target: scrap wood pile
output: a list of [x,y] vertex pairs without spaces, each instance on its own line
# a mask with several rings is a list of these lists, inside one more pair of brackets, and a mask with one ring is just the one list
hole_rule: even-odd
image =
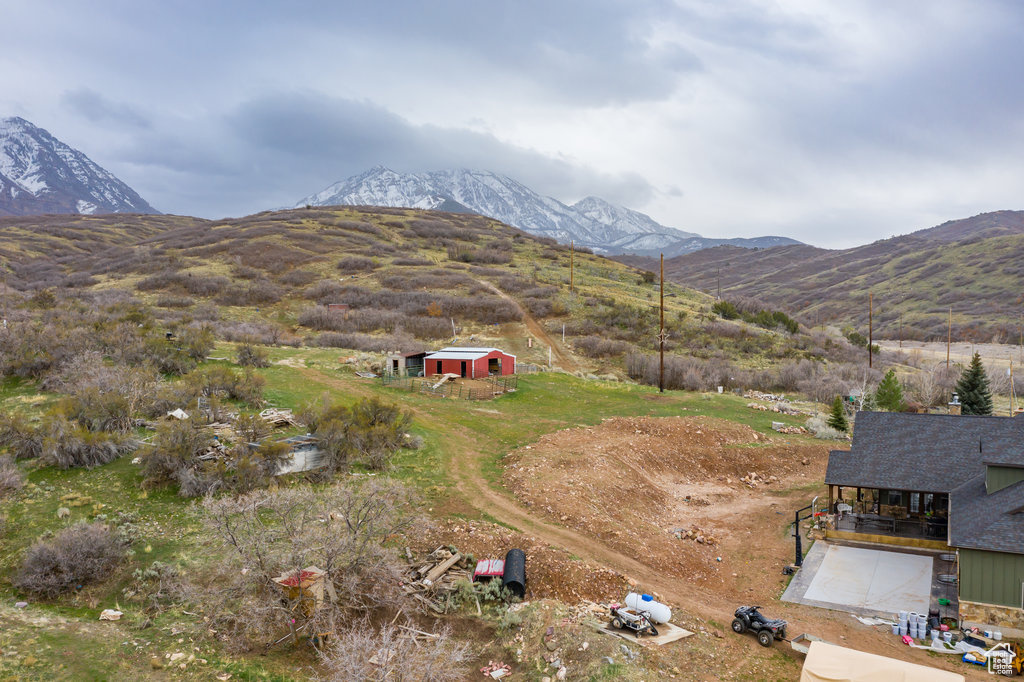
[[456,583],[460,581],[471,581],[472,575],[466,557],[457,551],[452,552],[442,545],[427,555],[425,562],[414,562],[411,553],[406,549],[406,555],[411,564],[402,586],[403,591],[412,597],[425,607],[441,615],[446,612],[446,596],[456,590]]
[[259,414],[260,418],[269,425],[274,428],[283,428],[301,425],[294,416],[292,410],[288,409],[269,408],[262,410]]
[[233,427],[230,423],[220,422],[213,422],[207,425],[219,439],[226,440],[232,440],[236,437],[236,433]]
[[796,435],[801,434],[805,435],[810,433],[805,427],[799,426],[789,426],[783,425],[776,427],[773,423],[773,430],[779,433]]

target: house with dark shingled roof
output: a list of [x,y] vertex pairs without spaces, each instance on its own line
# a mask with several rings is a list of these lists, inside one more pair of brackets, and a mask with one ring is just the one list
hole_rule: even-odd
[[956,552],[961,621],[989,624],[1024,631],[1024,418],[871,412],[860,412],[856,418],[850,451],[831,451],[825,481],[828,486],[830,512],[837,512],[835,529],[829,536],[949,549]]

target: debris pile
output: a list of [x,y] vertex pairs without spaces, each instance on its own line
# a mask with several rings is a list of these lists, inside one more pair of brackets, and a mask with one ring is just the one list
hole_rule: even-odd
[[446,613],[444,596],[455,591],[457,581],[471,581],[471,571],[465,556],[442,545],[426,556],[427,563],[413,563],[411,552],[406,549],[406,555],[412,564],[406,573],[402,588],[405,593],[411,596],[427,608],[439,614]]
[[676,538],[682,540],[691,540],[700,544],[705,544],[711,546],[718,544],[718,540],[708,531],[702,529],[696,526],[689,529],[678,528],[670,531]]
[[747,403],[747,408],[762,411],[771,412],[795,416],[806,414],[797,409],[787,402],[778,402],[767,405],[754,402]]
[[801,426],[793,426],[781,425],[777,427],[773,423],[773,430],[779,433],[797,435],[807,435],[811,433],[805,428]]
[[300,426],[301,425],[294,416],[292,410],[288,409],[268,408],[263,410],[259,414],[260,418],[269,425],[274,428],[280,428]]
[[510,674],[511,674],[511,666],[507,664],[490,660],[486,666],[480,668],[480,672],[486,677],[494,679],[500,679]]
[[752,488],[758,485],[768,485],[777,482],[777,477],[773,476],[764,477],[754,472],[749,472],[738,480],[743,483]]

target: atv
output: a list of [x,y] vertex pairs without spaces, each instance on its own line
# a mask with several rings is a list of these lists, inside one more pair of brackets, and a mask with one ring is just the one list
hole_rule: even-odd
[[787,621],[780,619],[768,619],[759,612],[760,606],[741,606],[735,612],[735,618],[732,622],[732,630],[738,634],[742,634],[749,630],[756,633],[759,644],[765,647],[771,646],[774,640],[785,640]]
[[656,637],[659,633],[650,618],[650,614],[646,611],[640,611],[635,613],[628,608],[614,603],[610,608],[612,617],[611,624],[613,628],[629,630],[634,633],[637,638],[646,633]]

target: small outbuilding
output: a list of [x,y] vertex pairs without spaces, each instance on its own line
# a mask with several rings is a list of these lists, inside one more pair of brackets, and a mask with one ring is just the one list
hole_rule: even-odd
[[496,348],[466,347],[448,347],[425,355],[424,362],[424,376],[447,374],[454,374],[464,378],[485,378],[489,376],[503,376],[515,374],[516,368],[516,357]]

